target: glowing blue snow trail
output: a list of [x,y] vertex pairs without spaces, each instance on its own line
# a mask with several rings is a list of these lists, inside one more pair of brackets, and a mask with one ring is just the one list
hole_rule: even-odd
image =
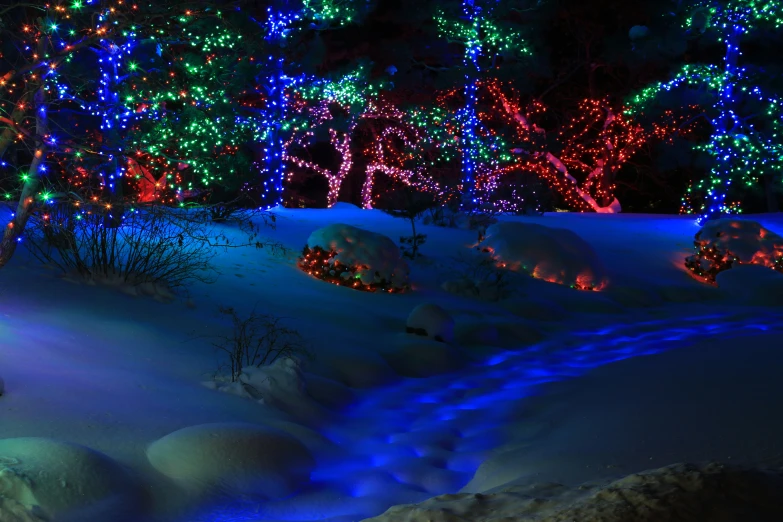
[[219,508],[185,520],[189,522],[256,522],[309,521],[350,522],[378,515],[394,504],[419,502],[440,494],[456,492],[470,480],[482,460],[482,453],[500,444],[494,428],[502,426],[511,408],[530,395],[535,387],[547,382],[560,381],[584,374],[589,370],[618,360],[661,352],[706,336],[733,337],[755,331],[783,331],[783,318],[770,315],[760,317],[713,315],[606,327],[597,331],[571,333],[575,345],[564,347],[562,341],[547,342],[519,352],[509,352],[455,374],[406,380],[393,386],[368,392],[364,399],[337,418],[324,434],[346,451],[346,458],[338,463],[319,466],[312,475],[312,482],[292,497],[270,501],[234,498]]

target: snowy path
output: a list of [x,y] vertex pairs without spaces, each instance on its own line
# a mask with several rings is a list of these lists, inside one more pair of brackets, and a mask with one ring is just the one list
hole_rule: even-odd
[[[661,352],[686,344],[705,336],[735,337],[754,332],[783,332],[783,319],[778,315],[745,312],[741,314],[720,314],[607,327],[597,331],[569,333],[567,338],[549,341],[517,353],[510,352],[456,374],[420,379],[408,379],[394,386],[370,392],[323,433],[343,450],[342,455],[322,458],[309,486],[292,497],[274,501],[232,500],[230,508],[221,508],[186,518],[182,522],[309,521],[349,522],[377,515],[394,504],[418,502],[437,495],[456,491],[466,485],[490,450],[502,442],[501,431],[513,414],[543,383],[567,380],[614,361]],[[542,426],[530,425],[531,439]]]

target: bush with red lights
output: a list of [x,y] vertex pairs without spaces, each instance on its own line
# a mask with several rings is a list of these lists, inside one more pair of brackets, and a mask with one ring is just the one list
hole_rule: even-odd
[[721,219],[707,222],[695,236],[694,243],[696,253],[686,258],[685,265],[693,274],[710,282],[714,282],[718,273],[730,269],[736,264],[756,264],[783,272],[783,237],[765,228],[756,221],[733,219]]

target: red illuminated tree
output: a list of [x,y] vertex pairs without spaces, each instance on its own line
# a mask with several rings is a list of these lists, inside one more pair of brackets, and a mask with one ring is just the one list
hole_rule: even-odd
[[670,140],[673,136],[688,132],[688,113],[682,113],[676,116],[671,112],[665,113],[661,119],[647,129],[625,113],[624,107],[612,104],[608,98],[582,100],[573,112],[567,114],[564,123],[552,130],[547,130],[547,108],[535,99],[524,105],[514,93],[497,82],[486,84],[487,93],[494,99],[493,107],[494,117],[503,120],[517,135],[512,152],[517,155],[518,160],[493,173],[491,183],[503,183],[502,175],[518,171],[531,172],[543,179],[563,200],[571,210],[613,213],[621,211],[621,205],[615,195],[615,180],[625,164],[649,142]]

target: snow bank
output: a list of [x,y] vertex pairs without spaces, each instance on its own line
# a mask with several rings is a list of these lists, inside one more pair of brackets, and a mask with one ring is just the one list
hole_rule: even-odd
[[[403,290],[409,286],[409,268],[406,262],[401,258],[399,249],[389,237],[352,226],[338,223],[314,231],[308,238],[305,256],[300,262],[300,267],[312,275],[324,279],[333,279],[349,286],[359,287],[359,283],[368,287],[380,287],[384,289]],[[325,258],[308,257],[308,252],[318,248],[333,255]]]
[[580,289],[601,290],[606,284],[605,270],[591,246],[575,233],[569,230],[549,227],[531,223],[505,222],[490,226],[485,237],[480,246],[492,253],[501,265],[516,271],[525,271],[534,277]]
[[686,258],[685,264],[694,274],[713,282],[718,273],[731,268],[735,264],[755,264],[783,271],[783,237],[765,228],[757,221],[734,219],[721,219],[707,222],[695,236],[694,243],[697,253]]
[[308,481],[315,462],[309,451],[298,439],[283,431],[272,427],[245,423],[217,423],[191,426],[174,432],[156,441],[148,447],[147,454],[149,461],[155,469],[187,489],[201,492],[220,490],[235,494],[250,493],[264,496],[271,499],[284,497],[295,492],[297,488]]
[[507,522],[519,521],[560,522],[570,521],[591,522],[656,522],[664,520],[676,520],[680,522],[702,522],[706,520],[719,520],[729,522],[742,522],[748,520],[783,520],[783,473],[730,468],[717,464],[695,465],[678,464],[632,475],[606,485],[584,485],[570,490],[558,484],[541,484],[533,486],[507,488],[498,493],[441,495],[418,504],[394,506],[378,517],[368,519],[364,522],[461,522],[467,520]]
[[82,446],[45,438],[12,438],[0,440],[0,522],[36,522],[44,520],[106,522],[136,520],[141,502],[140,489],[124,468],[106,455]]

